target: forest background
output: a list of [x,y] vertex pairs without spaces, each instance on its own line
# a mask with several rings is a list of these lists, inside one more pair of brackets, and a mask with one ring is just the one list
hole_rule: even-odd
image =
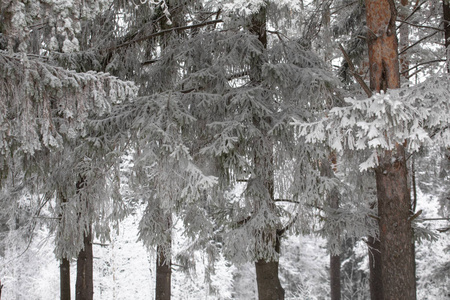
[[[383,291],[385,299],[400,299],[395,293],[426,299],[448,299],[450,295],[449,195],[450,97],[449,64],[450,10],[448,1],[429,0],[335,1],[191,0],[142,1],[104,0],[1,0],[0,7],[0,226],[1,230],[0,275],[4,299],[255,299],[384,299],[373,291]],[[393,83],[392,74],[397,74],[399,84]]]

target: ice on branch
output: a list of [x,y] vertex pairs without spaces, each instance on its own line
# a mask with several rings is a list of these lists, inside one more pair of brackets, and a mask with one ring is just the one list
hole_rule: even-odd
[[359,100],[352,98],[344,99],[348,105],[344,107],[336,107],[330,110],[325,118],[313,123],[308,123],[295,119],[290,123],[296,128],[298,136],[303,137],[307,143],[324,143],[336,152],[341,153],[345,150],[361,150],[372,149],[372,155],[360,165],[362,171],[377,165],[376,150],[392,150],[396,143],[407,144],[407,150],[411,152],[418,151],[421,146],[433,143],[437,143],[447,147],[450,145],[449,132],[450,119],[449,115],[450,83],[449,75],[439,77],[432,78],[414,87],[390,90],[386,93],[379,93],[367,99]]
[[87,118],[95,115],[100,116],[110,112],[112,104],[121,102],[136,95],[137,89],[133,83],[122,81],[106,73],[89,72],[85,73],[79,73],[51,65],[35,59],[30,59],[25,55],[10,55],[4,52],[0,52],[0,103],[0,123],[1,151],[8,151],[8,145],[4,141],[8,140],[17,144],[20,151],[33,155],[35,151],[45,148],[53,149],[60,146],[64,137],[71,140],[83,135]]

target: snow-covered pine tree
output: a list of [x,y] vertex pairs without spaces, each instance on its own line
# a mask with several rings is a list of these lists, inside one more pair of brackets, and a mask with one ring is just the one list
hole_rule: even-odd
[[[24,3],[17,1],[2,2],[2,15],[5,21],[2,33],[8,43],[0,55],[1,62],[1,125],[2,173],[8,178],[15,161],[20,163],[23,176],[27,182],[27,188],[34,188],[33,192],[44,194],[48,198],[57,191],[63,193],[68,205],[57,206],[56,214],[61,223],[57,237],[57,254],[60,258],[69,259],[75,256],[84,245],[76,235],[82,235],[90,227],[103,202],[97,202],[98,206],[84,209],[79,200],[98,197],[104,188],[94,190],[102,185],[86,167],[86,162],[93,152],[86,142],[88,118],[94,115],[102,115],[108,112],[113,104],[134,96],[135,88],[132,83],[122,81],[106,73],[87,72],[79,73],[52,64],[50,54],[58,36],[62,45],[59,50],[70,52],[79,49],[76,35],[79,31],[80,20],[75,18],[92,13],[90,3],[79,7],[75,2],[69,1],[63,3],[49,2],[45,4],[35,1]],[[90,186],[90,191],[75,192],[77,171],[86,173],[85,177]],[[47,25],[57,31],[50,34],[44,30]],[[38,215],[43,207],[39,206],[33,209]],[[63,168],[57,166],[63,162],[67,163]],[[69,15],[76,9],[80,14]]]

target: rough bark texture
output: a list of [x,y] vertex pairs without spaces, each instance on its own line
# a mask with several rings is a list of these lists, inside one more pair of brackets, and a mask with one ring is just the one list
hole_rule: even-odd
[[70,276],[70,262],[67,258],[63,258],[60,263],[60,299],[63,300],[70,300],[71,298]]
[[76,291],[76,300],[93,300],[93,259],[92,238],[92,234],[90,228],[88,234],[84,238],[84,248],[79,254],[77,260],[77,268]]
[[171,300],[171,262],[170,258],[166,258],[165,252],[162,247],[158,246],[157,249],[158,256],[156,270],[156,279],[155,300]]
[[[416,299],[416,290],[414,265],[413,238],[410,217],[411,201],[407,178],[407,168],[404,147],[398,143],[392,151],[385,151],[379,155],[379,165],[375,170],[376,175],[380,237],[381,265],[383,297],[387,300],[395,300],[404,299],[412,300]],[[368,33],[370,80],[371,88],[377,91],[384,90],[388,88],[399,88],[400,80],[398,56],[398,43],[396,32],[395,22],[397,15],[394,0],[366,0],[366,6]]]
[[366,0],[366,15],[368,30],[369,61],[370,77],[370,86],[372,90],[380,91],[389,88],[399,88],[400,84],[400,80],[398,54],[398,42],[396,32],[395,22],[397,15],[394,5],[393,0]]
[[403,147],[397,144],[396,150],[391,153],[387,152],[381,160],[380,165],[376,170],[377,191],[378,201],[378,208],[380,219],[380,247],[382,259],[382,269],[383,291],[384,299],[416,299],[416,286],[415,281],[413,236],[410,219],[411,200],[407,182],[407,172],[405,154]]

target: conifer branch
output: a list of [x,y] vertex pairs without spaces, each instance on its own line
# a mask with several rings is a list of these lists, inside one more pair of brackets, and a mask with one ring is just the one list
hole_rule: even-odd
[[366,93],[368,97],[372,97],[372,92],[370,89],[359,74],[355,71],[355,68],[349,56],[341,44],[339,44],[339,47],[345,59],[349,66],[350,72]]
[[100,51],[104,51],[109,52],[137,43],[171,32],[176,31],[182,31],[184,30],[197,28],[224,22],[220,19],[218,20],[213,20],[191,25],[176,27],[163,30],[160,31],[152,34],[147,35],[143,37],[132,40],[109,48],[104,49],[100,49]]

